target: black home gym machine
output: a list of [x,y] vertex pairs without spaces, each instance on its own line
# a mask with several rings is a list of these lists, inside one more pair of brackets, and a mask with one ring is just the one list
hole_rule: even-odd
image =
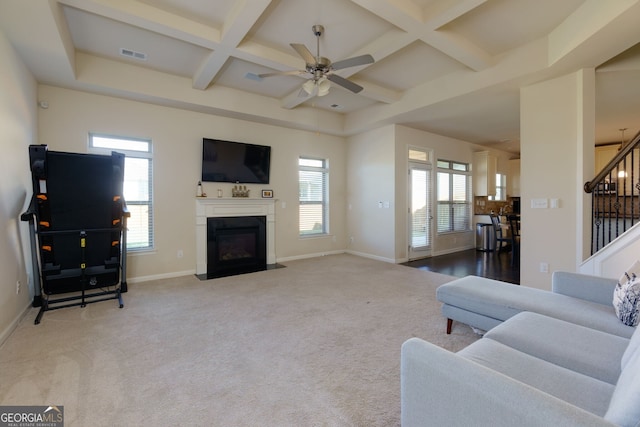
[[119,300],[119,308],[123,307],[122,293],[127,292],[126,275],[126,220],[129,215],[123,196],[124,170],[124,154],[113,152],[110,156],[49,151],[46,145],[31,145],[28,149],[32,176],[33,194],[28,210],[21,215],[21,220],[29,222],[35,292],[32,306],[41,307],[34,323],[39,324],[45,311],[51,310],[113,299]]

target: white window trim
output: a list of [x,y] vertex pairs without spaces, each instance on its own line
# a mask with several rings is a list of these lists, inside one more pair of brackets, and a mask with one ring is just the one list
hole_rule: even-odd
[[[329,160],[325,158],[321,158],[310,156],[304,156],[302,155],[298,157],[298,161],[302,159],[309,160],[315,160],[323,162],[324,167],[303,166],[298,163],[298,172],[303,171],[322,172],[325,180],[323,199],[322,203],[323,211],[323,231],[318,233],[306,234],[302,234],[300,230],[300,225],[298,225],[298,237],[301,239],[310,239],[330,236],[329,202],[329,185],[330,173]],[[299,205],[303,204],[298,195],[298,201]],[[298,220],[300,220],[300,212],[298,215]]]
[[[467,188],[466,193],[466,201],[463,203],[468,206],[469,216],[468,220],[469,226],[466,230],[455,230],[439,231],[438,228],[439,219],[436,217],[436,235],[442,235],[460,233],[466,233],[472,230],[472,225],[471,227],[473,211],[472,210],[473,206],[472,195],[472,180],[471,165],[466,162],[441,159],[436,159],[436,192],[435,196],[436,200],[436,215],[437,213],[440,202],[437,198],[438,172],[444,172],[449,174],[450,179],[452,174],[464,175],[467,177],[466,184]],[[466,165],[466,171],[462,171],[453,169],[452,164]],[[439,167],[438,162],[448,162],[450,166],[449,168],[445,168]],[[452,204],[451,193],[449,195],[448,204]],[[450,192],[452,190],[450,184]],[[460,201],[459,204],[463,204]]]
[[[155,252],[155,240],[154,216],[154,206],[153,175],[154,171],[153,164],[153,144],[151,138],[142,138],[125,136],[94,132],[90,132],[88,138],[88,152],[93,154],[110,155],[114,151],[125,155],[125,157],[148,159],[151,161],[151,167],[149,179],[149,191],[150,195],[149,202],[150,209],[149,218],[149,246],[141,247],[127,247],[127,252],[131,254],[138,253],[148,253]],[[118,148],[114,149],[94,146],[93,141],[94,137],[118,139],[130,141],[139,141],[147,143],[149,148],[147,151],[137,150],[132,150],[124,148]],[[125,197],[125,203],[127,202]]]

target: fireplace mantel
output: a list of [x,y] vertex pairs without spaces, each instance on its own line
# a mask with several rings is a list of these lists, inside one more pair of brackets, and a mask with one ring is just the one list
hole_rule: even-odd
[[212,217],[264,216],[266,216],[267,264],[276,264],[275,241],[275,199],[228,198],[196,198],[196,253],[197,257],[196,274],[207,274],[207,218]]

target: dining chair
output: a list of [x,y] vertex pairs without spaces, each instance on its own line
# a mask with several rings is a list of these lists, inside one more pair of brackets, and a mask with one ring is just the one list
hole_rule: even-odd
[[496,250],[499,254],[502,250],[509,250],[509,245],[512,239],[504,235],[504,230],[502,225],[498,216],[494,215],[490,215],[491,220],[494,227],[496,239]]
[[507,216],[507,219],[509,223],[510,232],[511,236],[512,254],[512,265],[519,261],[520,253],[520,238],[521,240],[520,231],[520,216],[512,214]]

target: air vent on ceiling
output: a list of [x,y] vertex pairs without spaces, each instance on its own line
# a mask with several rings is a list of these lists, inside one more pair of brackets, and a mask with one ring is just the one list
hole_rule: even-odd
[[141,60],[146,60],[148,56],[144,53],[139,52],[129,49],[121,48],[120,50],[120,54],[127,57],[136,59]]

